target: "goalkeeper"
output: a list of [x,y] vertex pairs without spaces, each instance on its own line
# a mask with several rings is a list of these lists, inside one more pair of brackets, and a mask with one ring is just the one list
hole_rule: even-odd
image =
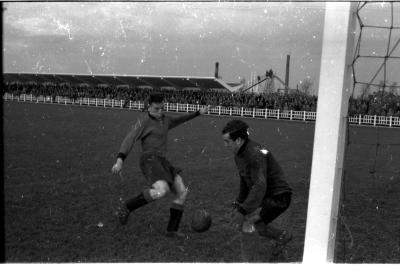
[[232,120],[226,124],[222,131],[222,137],[225,145],[233,151],[234,155],[234,159],[240,175],[240,189],[235,203],[236,211],[232,221],[233,226],[237,229],[245,231],[252,224],[261,236],[266,236],[274,239],[278,242],[284,244],[291,240],[291,234],[287,231],[274,227],[270,223],[285,211],[290,205],[292,191],[288,184],[284,179],[282,170],[272,153],[258,143],[249,139],[249,126],[244,122],[240,120]]

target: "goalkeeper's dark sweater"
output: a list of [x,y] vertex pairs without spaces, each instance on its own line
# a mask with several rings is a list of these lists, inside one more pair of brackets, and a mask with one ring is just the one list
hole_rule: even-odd
[[250,213],[261,206],[263,199],[286,192],[291,192],[291,189],[288,184],[284,179],[283,171],[271,152],[256,142],[249,139],[248,138],[235,155],[235,162],[239,171],[240,179],[240,187],[239,194],[237,199],[240,204],[239,211],[245,215]]
[[147,113],[137,120],[137,121],[123,141],[120,147],[119,153],[127,156],[132,149],[136,141],[141,140],[142,153],[153,153],[159,156],[165,157],[167,150],[168,130],[173,128],[201,114],[197,111],[192,113],[178,116],[163,115],[159,120]]

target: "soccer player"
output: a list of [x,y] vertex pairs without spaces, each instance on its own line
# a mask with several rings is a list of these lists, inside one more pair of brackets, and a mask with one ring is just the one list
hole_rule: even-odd
[[279,243],[285,244],[290,241],[292,236],[289,232],[273,226],[270,223],[285,211],[290,206],[292,190],[284,179],[283,171],[278,163],[270,151],[256,142],[249,139],[249,126],[244,122],[240,120],[230,120],[222,130],[222,137],[225,145],[232,150],[234,154],[234,158],[240,177],[240,186],[237,198],[234,203],[236,210],[235,215],[231,223],[235,228],[241,230],[245,227],[255,227],[259,235],[269,237],[274,239]]
[[180,175],[181,169],[173,166],[166,158],[167,146],[168,130],[209,111],[207,107],[202,108],[198,111],[184,115],[172,117],[163,113],[164,102],[162,93],[151,93],[149,100],[149,104],[146,114],[138,120],[122,142],[119,151],[116,162],[112,168],[112,172],[116,174],[120,173],[123,167],[123,162],[133,147],[136,141],[141,141],[142,150],[140,158],[140,167],[143,174],[152,187],[145,189],[137,196],[126,201],[121,200],[116,213],[121,224],[125,225],[131,212],[147,204],[163,197],[170,191],[174,193],[176,197],[171,205],[169,222],[167,228],[167,235],[174,237],[185,237],[178,230],[183,211],[184,205],[188,191]]

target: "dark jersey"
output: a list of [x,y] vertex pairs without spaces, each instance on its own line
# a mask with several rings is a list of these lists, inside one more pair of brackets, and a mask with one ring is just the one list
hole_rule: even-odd
[[148,113],[138,119],[137,121],[123,141],[120,148],[119,152],[124,154],[127,156],[132,149],[136,141],[141,140],[142,153],[153,153],[165,157],[167,150],[168,130],[173,128],[201,114],[197,111],[189,114],[172,117],[174,116],[164,115],[159,119],[154,118]]
[[291,192],[291,189],[288,184],[284,179],[283,171],[271,152],[257,143],[248,139],[246,141],[235,155],[235,162],[239,171],[240,179],[240,188],[237,200],[241,205],[241,211],[243,211],[247,214],[252,212],[260,206],[265,198],[280,194],[286,192]]

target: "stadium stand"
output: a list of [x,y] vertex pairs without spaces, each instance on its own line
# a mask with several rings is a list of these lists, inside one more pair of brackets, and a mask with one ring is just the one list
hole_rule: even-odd
[[[232,86],[218,78],[206,77],[138,76],[92,75],[64,74],[4,73],[3,78],[3,97],[5,93],[16,95],[23,94],[37,96],[61,96],[76,100],[80,98],[90,98],[111,99],[138,102],[144,102],[151,91],[162,90],[168,103],[192,104],[218,106],[229,108],[240,107],[260,109],[273,109],[283,111],[302,111],[315,112],[317,105],[317,96],[306,94],[300,91],[295,91],[287,93],[273,92],[257,94],[249,92],[237,92],[238,86]],[[352,96],[349,101],[349,117],[360,115],[396,117],[400,117],[400,96],[392,92],[386,92],[378,90],[374,93],[357,97]]]
[[[178,90],[172,89],[162,89],[166,97],[166,101],[170,103],[193,104],[232,107],[237,107],[277,109],[284,111],[294,110],[295,111],[316,111],[317,101],[317,97],[298,92],[284,94],[276,93],[260,94],[233,92],[217,91],[208,89],[204,90],[182,89]],[[131,87],[105,84],[91,85],[83,83],[72,85],[68,83],[38,82],[39,83],[29,82],[5,81],[3,84],[3,96],[6,92],[14,95],[23,94],[31,94],[34,96],[64,96],[75,100],[78,98],[90,98],[113,99],[131,101],[145,101],[150,92],[156,90],[150,87]],[[384,92],[377,92],[362,98],[351,98],[349,106],[349,116],[362,115],[371,115],[400,117],[400,97],[392,93]]]

